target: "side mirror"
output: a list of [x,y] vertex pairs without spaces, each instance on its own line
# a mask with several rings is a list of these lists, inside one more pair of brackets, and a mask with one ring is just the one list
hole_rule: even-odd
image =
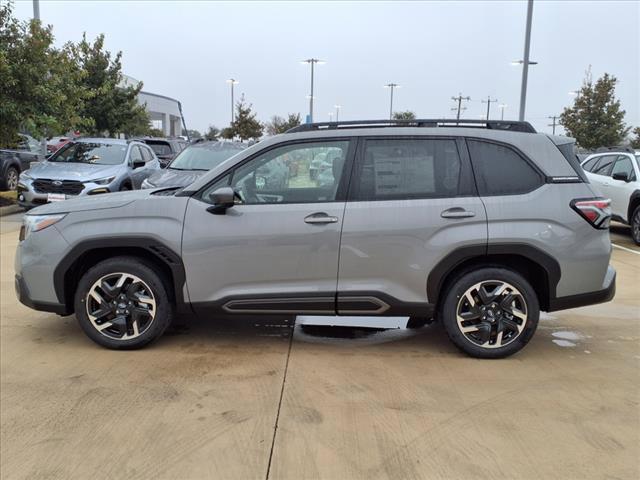
[[612,175],[612,177],[613,179],[621,181],[629,182],[630,180],[628,174],[625,172],[617,172]]
[[145,166],[145,161],[143,160],[134,160],[132,165],[133,169],[135,169],[140,168]]
[[234,205],[235,198],[235,194],[234,190],[230,187],[220,187],[208,196],[213,205],[207,209],[210,213],[217,214],[224,214],[226,210]]

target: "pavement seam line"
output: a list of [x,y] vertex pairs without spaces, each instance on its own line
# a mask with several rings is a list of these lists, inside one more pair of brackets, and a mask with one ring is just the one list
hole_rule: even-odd
[[640,251],[635,250],[622,246],[612,243],[612,246],[628,252],[636,254],[640,254]]
[[285,386],[288,370],[290,356],[292,347],[293,339],[293,335],[295,327],[295,320],[294,318],[291,328],[290,332],[289,343],[283,378],[280,395],[274,428],[271,447],[269,457],[267,470],[265,480],[269,480],[270,472],[274,450],[278,427],[279,419],[282,403]]

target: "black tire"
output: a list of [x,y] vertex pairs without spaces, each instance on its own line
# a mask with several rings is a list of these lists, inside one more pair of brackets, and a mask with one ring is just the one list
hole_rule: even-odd
[[640,245],[640,204],[634,210],[631,216],[630,222],[632,239],[636,245]]
[[[79,281],[75,294],[74,303],[77,320],[88,337],[101,346],[112,349],[136,349],[141,348],[152,342],[161,336],[172,321],[173,315],[173,306],[168,299],[167,283],[159,272],[139,258],[122,256],[108,259],[97,264],[86,272]],[[138,307],[146,307],[149,311],[153,310],[153,317],[148,320],[151,315],[145,316],[146,323],[136,321],[136,325],[144,325],[143,331],[133,331],[129,338],[117,338],[118,333],[126,332],[122,335],[127,337],[132,330],[132,321],[133,315],[117,315],[113,311],[103,317],[105,322],[113,323],[113,329],[105,329],[105,333],[101,333],[97,328],[107,323],[96,326],[90,317],[88,309],[93,307],[86,302],[96,302],[95,298],[90,296],[90,292],[98,280],[116,278],[118,275],[133,277],[131,283],[123,285],[133,288],[134,284],[150,298],[154,301],[153,307],[138,303]],[[117,308],[115,304],[121,296],[128,296],[129,292],[123,286],[116,297],[108,297],[117,289],[110,292],[102,289],[99,294],[105,300],[104,304],[111,304],[113,299],[114,306],[109,308]],[[131,309],[136,311],[136,304]],[[116,325],[122,317],[125,321],[120,320],[120,324]],[[140,296],[130,298],[141,298]]]
[[[439,312],[440,318],[451,341],[464,353],[477,358],[503,358],[518,352],[529,342],[536,330],[539,318],[539,303],[536,295],[528,281],[516,272],[504,268],[492,267],[481,267],[460,274],[449,283]],[[486,295],[486,287],[498,286],[501,282],[509,286],[501,296],[484,295],[489,302],[483,302],[480,295],[470,294],[474,302],[473,308],[465,293],[479,283]],[[517,318],[512,312],[522,313],[524,307],[525,319]],[[510,304],[506,294],[516,292],[520,295],[512,296],[513,300]],[[459,310],[462,318],[471,318],[471,320],[463,320],[459,326],[458,317]],[[463,333],[461,328],[478,329],[474,332]],[[502,338],[506,338],[504,346],[499,346],[498,342],[502,343]],[[498,340],[497,335],[501,329],[502,334]],[[494,289],[491,293],[499,291]]]
[[125,183],[120,186],[119,191],[128,191],[132,190],[131,184]]
[[20,173],[18,169],[14,166],[9,166],[6,171],[4,177],[0,181],[0,190],[5,191],[15,191],[17,188]]

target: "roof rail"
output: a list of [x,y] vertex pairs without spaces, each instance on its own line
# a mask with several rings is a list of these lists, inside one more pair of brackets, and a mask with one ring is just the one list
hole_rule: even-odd
[[610,147],[600,147],[596,149],[595,153],[610,152],[620,152],[635,153],[636,150],[629,146],[612,146]]
[[416,119],[404,120],[367,120],[355,121],[323,122],[304,124],[289,129],[286,133],[305,132],[319,130],[351,129],[358,128],[412,127],[460,127],[483,128],[495,130],[499,130],[514,131],[528,133],[537,133],[533,126],[529,122],[523,121],[493,120],[441,119]]

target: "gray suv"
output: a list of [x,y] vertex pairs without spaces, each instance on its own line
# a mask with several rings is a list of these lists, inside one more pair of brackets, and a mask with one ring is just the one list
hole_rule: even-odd
[[[573,139],[537,133],[527,122],[451,122],[443,119],[388,122],[349,122],[305,125],[263,141],[221,163],[187,187],[128,192],[40,206],[25,217],[16,259],[16,289],[21,302],[35,309],[66,315],[75,313],[81,327],[98,344],[114,349],[139,348],[160,337],[176,312],[212,318],[217,314],[283,314],[435,317],[441,321],[454,344],[469,355],[484,358],[504,357],[523,349],[536,330],[540,310],[553,311],[609,301],[615,293],[615,271],[609,264],[611,246],[607,229],[610,217],[609,201],[597,196],[573,155]],[[297,161],[295,177],[274,186],[260,178],[266,166]],[[308,173],[313,159],[331,151],[333,181],[320,184]]]
[[160,162],[151,148],[140,142],[116,139],[96,138],[87,138],[70,142],[44,161],[32,165],[30,169],[20,174],[17,190],[18,204],[27,208],[84,195],[92,195],[117,191],[137,189],[147,177],[160,169]]

